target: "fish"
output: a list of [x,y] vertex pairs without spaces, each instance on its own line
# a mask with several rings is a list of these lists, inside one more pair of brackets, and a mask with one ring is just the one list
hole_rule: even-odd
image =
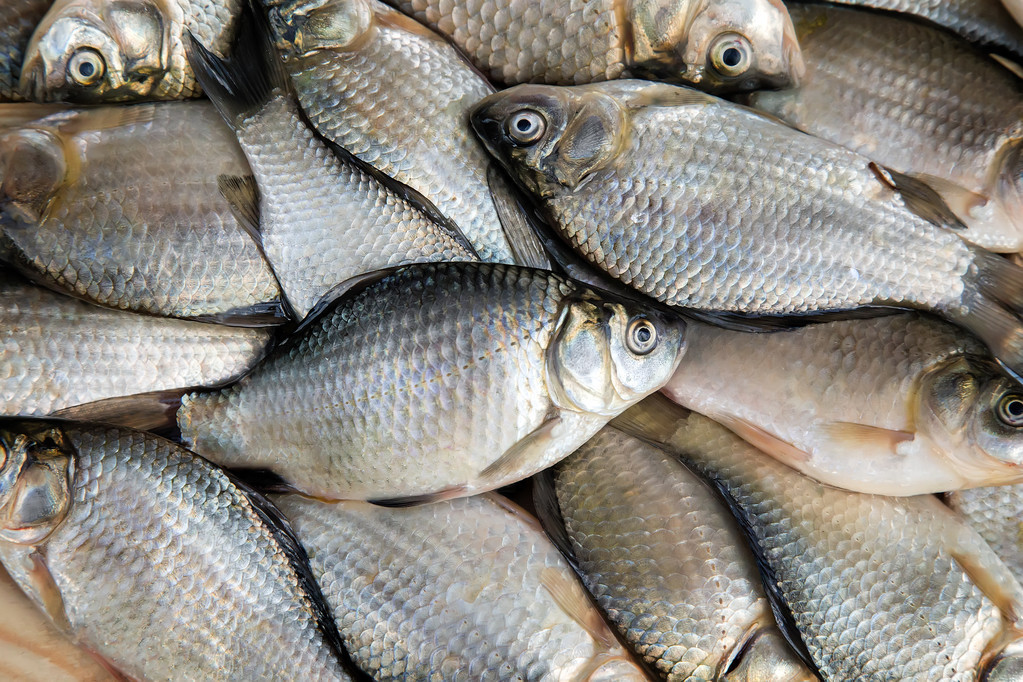
[[1023,270],[998,255],[966,243],[956,232],[954,214],[911,179],[835,144],[809,136],[748,109],[694,90],[649,82],[626,80],[571,87],[521,85],[483,99],[471,114],[473,126],[490,151],[540,203],[556,232],[591,263],[632,288],[673,307],[744,316],[797,317],[867,307],[902,307],[933,312],[975,333],[1013,372],[1023,372]]
[[516,203],[510,183],[473,134],[468,124],[468,108],[495,90],[477,70],[445,39],[377,0],[284,2],[264,0],[275,42],[304,113],[322,136],[427,198],[445,218],[455,223],[483,261],[545,267],[532,257],[542,253]]
[[792,24],[782,0],[645,0],[627,3],[600,0],[566,3],[561,0],[385,0],[389,4],[450,39],[492,81],[506,85],[526,83],[573,85],[632,77],[692,85],[708,91],[723,92],[789,86],[799,82],[804,66]]
[[777,333],[748,333],[692,322],[687,325],[687,354],[662,393],[677,403],[714,419],[780,461],[825,484],[859,492],[889,495],[913,495],[1023,482],[1023,386],[999,367],[980,341],[952,325],[913,312],[866,319],[832,321]]
[[264,328],[232,327],[115,311],[95,306],[26,282],[7,273],[0,273],[0,366],[0,414],[11,416],[43,416],[72,406],[141,393],[227,384],[239,378],[260,360],[271,340],[271,332]]
[[[1019,78],[987,55],[948,32],[903,17],[838,7],[796,4],[790,8],[808,70],[798,89],[753,93],[741,100],[803,131],[847,147],[887,167],[917,177],[938,193],[967,229],[959,231],[963,238],[988,250],[1009,253],[1023,250],[1023,85]],[[882,74],[885,83],[899,83],[898,87],[886,87],[864,73]]]
[[252,175],[234,136],[207,102],[169,102],[128,106],[72,109],[0,132],[0,258],[32,279],[102,306],[164,316],[210,320],[246,326],[273,325],[286,321],[280,289],[256,242],[247,233],[220,188],[220,178]]
[[17,102],[23,99],[17,89],[23,58],[32,34],[51,6],[54,0],[17,0],[3,3],[0,7],[0,102]]
[[260,17],[245,13],[231,60],[220,59],[192,38],[187,51],[194,70],[215,106],[236,134],[252,169],[255,183],[233,182],[230,196],[242,213],[259,216],[249,222],[282,288],[290,308],[300,320],[335,288],[352,278],[390,266],[417,262],[478,260],[478,255],[456,225],[444,220],[433,205],[412,190],[393,181],[318,135],[306,122],[267,30],[260,27]]
[[35,31],[25,53],[18,89],[26,99],[38,102],[65,101],[88,104],[158,100],[177,100],[198,97],[202,92],[186,59],[184,37],[189,31],[220,54],[232,42],[243,0],[56,0]]
[[610,631],[569,566],[546,537],[536,520],[505,498],[492,493],[408,509],[387,509],[360,502],[326,502],[295,495],[274,497],[309,553],[311,567],[331,608],[346,645],[359,667],[377,680],[422,679],[469,680],[586,680],[600,682],[649,680]]
[[4,570],[0,568],[0,676],[12,682],[29,682],[40,679],[56,682],[113,682],[123,679],[69,640],[64,634],[57,630],[21,590]]
[[945,503],[963,517],[977,533],[983,537],[999,557],[1009,568],[1017,580],[1023,581],[1023,510],[1023,484],[1015,484],[954,491],[942,496]]
[[388,504],[409,504],[480,493],[520,480],[572,453],[612,417],[665,383],[683,356],[685,323],[671,314],[589,288],[546,271],[499,264],[437,262],[381,271],[347,290],[239,382],[222,390],[185,394],[176,418],[184,441],[197,453],[228,468],[268,470],[284,479],[293,489],[323,499],[356,499]]
[[1023,588],[980,536],[935,496],[889,497],[850,492],[820,484],[766,455],[710,419],[693,412],[680,417],[676,407],[658,395],[659,400],[644,402],[612,424],[661,445],[721,490],[744,527],[760,563],[767,587],[777,594],[784,619],[796,631],[824,680],[1016,680],[1023,663],[1023,641],[1020,628]]
[[1001,0],[1005,8],[1011,15],[1018,25],[1023,26],[1023,3],[1018,0]]
[[716,491],[672,456],[648,443],[606,426],[581,448],[553,468],[534,477],[534,500],[545,528],[572,561],[586,587],[621,636],[667,682],[705,680],[818,681],[818,677],[790,648],[776,622],[754,558],[735,519]]
[[[835,3],[900,13],[912,16],[927,23],[935,24],[959,35],[965,39],[991,51],[1018,59],[1023,57],[1023,30],[1014,21],[1001,0],[831,0]],[[789,7],[816,0],[791,0],[785,4]]]
[[297,673],[307,679],[348,680],[338,633],[308,567],[305,553],[269,501],[247,492],[216,467],[171,442],[149,434],[113,426],[42,419],[0,418],[0,511],[0,561],[18,584],[63,632],[132,679],[286,679]]

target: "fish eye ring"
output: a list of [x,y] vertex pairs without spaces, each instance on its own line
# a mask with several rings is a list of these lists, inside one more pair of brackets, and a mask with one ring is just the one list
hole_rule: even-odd
[[535,142],[542,137],[546,129],[546,121],[538,112],[524,108],[512,114],[508,119],[506,127],[507,134],[517,143],[526,144]]
[[647,319],[643,317],[637,317],[632,319],[629,323],[626,335],[626,344],[630,351],[638,355],[645,355],[652,351],[658,344],[656,327]]
[[997,404],[996,412],[1000,421],[1009,426],[1016,427],[1023,427],[1023,395],[1015,393],[1011,393],[1002,397]]
[[91,86],[98,82],[104,77],[106,68],[105,62],[101,54],[92,48],[81,48],[72,55],[67,67],[68,77],[80,86]]
[[718,37],[710,48],[710,64],[713,69],[723,76],[734,78],[740,76],[748,71],[752,62],[752,50],[748,41],[740,35],[729,33]]

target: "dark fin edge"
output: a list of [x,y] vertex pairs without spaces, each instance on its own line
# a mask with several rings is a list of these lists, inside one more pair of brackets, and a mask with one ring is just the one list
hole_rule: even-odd
[[1023,310],[1023,269],[1001,256],[975,247],[974,265],[976,269],[972,281],[967,280],[962,300],[962,310],[956,309],[946,311],[946,316],[978,336],[1012,376],[1018,379],[1023,373],[1023,322],[1020,314]]
[[222,313],[198,316],[191,318],[198,322],[212,323],[227,326],[253,328],[275,327],[287,324],[293,319],[288,311],[288,307],[282,299],[273,299],[273,300],[233,309]]
[[106,423],[142,431],[158,431],[175,430],[177,426],[177,414],[183,396],[195,390],[205,389],[187,388],[149,392],[127,396],[115,397],[68,407],[51,413],[49,417],[78,421]]
[[487,167],[487,181],[493,203],[506,240],[518,265],[551,271],[552,264],[532,222],[532,214],[526,208],[520,194],[498,166],[492,163]]
[[370,499],[366,502],[377,506],[391,508],[405,508],[438,502],[458,497],[466,496],[468,489],[466,485],[456,485],[431,493],[390,498]]
[[937,226],[957,230],[966,230],[966,227],[938,193],[927,183],[910,175],[871,162],[867,165],[881,182],[899,194],[908,209],[920,217]]
[[532,498],[537,517],[545,533],[574,569],[578,572],[578,559],[572,547],[561,509],[556,494],[555,472],[557,465],[535,474],[532,478],[533,482]]

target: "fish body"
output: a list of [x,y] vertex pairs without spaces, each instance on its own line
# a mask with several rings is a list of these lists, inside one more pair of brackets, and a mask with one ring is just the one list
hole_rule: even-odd
[[0,493],[4,521],[0,560],[18,583],[60,628],[132,679],[283,679],[299,675],[307,679],[350,680],[341,667],[339,641],[317,588],[302,563],[305,554],[284,528],[272,521],[269,502],[251,499],[222,471],[167,440],[127,429],[47,420],[5,419],[0,423],[4,460]]
[[107,310],[4,275],[0,277],[0,415],[42,416],[67,407],[115,397],[179,388],[230,383],[257,363],[271,339],[269,330],[216,325]]
[[[516,263],[513,249],[503,227],[498,205],[510,191],[503,177],[481,145],[468,126],[468,108],[495,90],[445,39],[377,0],[349,0],[345,2],[308,2],[303,6],[266,0],[275,38],[302,108],[319,133],[392,178],[411,187],[431,201],[443,215],[457,225],[484,261]],[[348,29],[337,36],[336,25],[342,24]]]
[[747,529],[765,569],[766,582],[776,589],[824,680],[1018,680],[1008,672],[1019,669],[1021,652],[1018,617],[1023,589],[983,539],[935,496],[886,497],[849,492],[822,485],[765,455],[718,424],[694,412],[674,423],[670,410],[657,415],[645,403],[627,417],[631,433],[644,431],[724,491]]
[[691,322],[687,327],[687,356],[663,391],[674,401],[718,421],[789,466],[824,483],[849,490],[888,495],[911,495],[1014,482],[1023,475],[1023,422],[1012,414],[1017,408],[1023,413],[1023,387],[999,368],[978,340],[949,324],[913,312],[866,319],[829,322],[771,334],[743,333]]
[[960,514],[989,544],[1018,580],[1023,580],[1023,514],[1023,485],[1016,484],[956,491],[945,496],[946,503]]
[[26,51],[19,87],[25,97],[37,102],[66,101],[90,104],[147,100],[179,100],[198,96],[202,93],[185,56],[185,36],[190,32],[221,55],[232,41],[243,0],[56,0],[36,30]]
[[387,0],[390,4],[450,39],[468,58],[494,81],[508,85],[531,82],[558,85],[580,84],[629,77],[640,77],[694,85],[710,91],[743,90],[791,85],[799,81],[804,65],[785,6],[776,0],[647,0],[625,3],[608,0],[455,0]]
[[106,307],[177,317],[217,319],[248,325],[282,321],[279,288],[256,242],[246,233],[219,187],[219,177],[251,174],[233,134],[207,102],[186,102],[83,109],[63,112],[6,131],[0,138],[0,255],[35,280]]
[[900,17],[831,6],[794,4],[790,9],[807,63],[807,72],[798,89],[750,94],[749,103],[801,130],[849,148],[899,172],[914,174],[933,186],[965,225],[964,238],[982,247],[999,252],[1023,251],[1023,160],[1023,84],[1017,76],[992,59],[945,30]]
[[33,32],[45,15],[54,0],[13,0],[0,5],[0,102],[15,102],[23,100],[17,89],[25,52]]
[[535,520],[500,496],[489,494],[407,509],[387,509],[360,502],[328,503],[295,495],[275,498],[309,553],[311,566],[331,607],[346,645],[358,665],[377,680],[430,679],[459,680],[552,680],[636,681],[649,679],[618,643],[569,566],[546,537]]
[[941,208],[897,189],[912,180],[896,176],[850,150],[794,130],[747,109],[689,89],[637,81],[618,81],[566,88],[525,84],[485,98],[472,113],[473,125],[490,150],[542,204],[556,231],[590,262],[627,285],[672,306],[755,315],[794,315],[867,306],[911,307],[936,312],[977,333],[1008,366],[1023,370],[1023,331],[1018,314],[1023,308],[1023,270],[994,254],[967,243],[943,222]]
[[186,396],[177,417],[184,439],[200,454],[226,466],[272,470],[302,492],[326,499],[365,499],[422,498],[474,494],[519,480],[556,462],[582,444],[611,417],[665,383],[684,353],[684,322],[543,271],[493,264],[454,263],[416,265],[398,269],[334,302],[291,343],[277,351],[232,388]]
[[325,142],[308,124],[287,84],[287,77],[268,37],[254,25],[243,27],[233,60],[226,62],[196,45],[193,61],[208,94],[236,133],[250,164],[259,189],[257,209],[254,189],[248,199],[259,218],[258,230],[264,251],[293,310],[301,319],[335,286],[361,274],[410,262],[477,260],[476,253],[458,230],[435,219],[429,208],[340,149]]
[[561,519],[550,519],[552,534],[567,533],[570,553],[584,583],[622,638],[669,682],[745,679],[736,670],[758,670],[756,680],[784,682],[818,679],[788,646],[775,621],[753,556],[740,529],[718,494],[674,457],[645,442],[607,426],[581,448],[553,469],[553,497]]

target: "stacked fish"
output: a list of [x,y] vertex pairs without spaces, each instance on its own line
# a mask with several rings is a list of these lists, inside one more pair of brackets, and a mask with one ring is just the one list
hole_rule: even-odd
[[336,679],[795,682],[813,680],[1023,681],[1023,82],[1023,11],[1008,0],[846,0],[836,4],[743,0],[2,0],[0,16],[0,226],[0,677],[10,680]]

